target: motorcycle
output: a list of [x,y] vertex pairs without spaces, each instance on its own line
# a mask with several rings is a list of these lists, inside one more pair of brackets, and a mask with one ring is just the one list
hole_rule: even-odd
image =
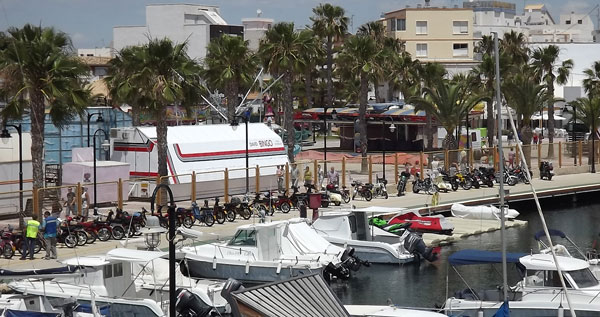
[[380,196],[385,198],[383,199],[388,199],[388,195],[386,186],[387,184],[387,180],[383,178],[378,178],[380,177],[376,176],[376,183],[374,184],[373,191],[373,196],[375,197],[379,197]]
[[455,175],[455,179],[457,180],[459,185],[465,190],[470,190],[473,185],[472,181],[468,174],[466,173],[464,174],[460,171],[458,171]]
[[372,191],[373,187],[373,184],[368,183],[364,184],[362,182],[358,181],[354,181],[350,184],[353,188],[353,192],[352,197],[353,201],[357,195],[358,195],[363,198],[367,201],[371,201],[373,197]]
[[229,216],[229,213],[238,214],[245,220],[247,220],[251,218],[251,213],[247,202],[243,203],[240,199],[236,197],[232,197],[231,201],[228,203],[224,203],[225,210]]
[[446,172],[442,170],[439,170],[439,175],[435,177],[435,184],[438,188],[440,190],[445,192],[449,192],[450,190],[455,191],[458,189],[458,182],[455,177],[451,176]]
[[547,180],[551,180],[554,175],[552,163],[547,161],[542,161],[540,164],[539,171],[540,169],[540,179],[542,179],[546,178]]
[[343,186],[341,190],[340,190],[338,185],[331,183],[326,186],[326,190],[332,193],[338,194],[342,197],[341,198],[344,203],[349,203],[350,199],[350,193],[348,189],[347,190],[345,186]]
[[215,201],[213,208],[213,213],[218,224],[223,224],[227,219],[230,223],[231,222],[235,220],[235,213],[227,213],[223,206],[219,205],[219,198],[217,197],[216,196]]
[[503,179],[504,183],[509,185],[510,186],[515,186],[518,182],[518,178],[514,175],[510,174],[508,170],[504,170],[504,175]]
[[406,185],[411,176],[409,172],[404,171],[400,173],[399,180],[397,186],[397,196],[401,196],[404,195],[406,189]]
[[8,230],[4,230],[0,231],[1,238],[0,245],[0,252],[1,250],[3,256],[7,259],[9,259],[13,257],[15,253],[15,246],[12,240],[12,229],[9,225]]
[[478,171],[480,174],[481,179],[482,183],[488,186],[489,187],[493,187],[496,180],[496,177],[494,168],[479,167]]
[[415,175],[415,179],[414,179],[412,184],[413,186],[413,190],[412,188],[413,193],[419,193],[420,191],[424,191],[428,194],[433,194],[439,191],[438,186],[433,183],[431,174],[430,176],[429,174],[428,177],[422,180],[421,180],[419,171]]
[[516,177],[517,177],[518,181],[520,181],[526,184],[528,184],[530,183],[529,179],[533,177],[533,173],[530,171],[529,170],[530,177],[528,178],[524,169],[522,166],[518,166],[516,167],[509,172]]
[[193,201],[191,206],[193,218],[193,222],[197,221],[201,223],[204,223],[209,227],[213,225],[215,221],[212,208],[210,208],[208,204],[208,200],[204,200],[204,206],[200,209],[196,202],[197,201]]

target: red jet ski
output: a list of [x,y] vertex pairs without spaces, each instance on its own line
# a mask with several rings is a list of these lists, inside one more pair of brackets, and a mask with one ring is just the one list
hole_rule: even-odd
[[448,221],[444,216],[421,216],[417,211],[407,210],[392,217],[387,223],[391,225],[395,224],[410,223],[410,228],[416,232],[452,235],[454,228],[453,224]]

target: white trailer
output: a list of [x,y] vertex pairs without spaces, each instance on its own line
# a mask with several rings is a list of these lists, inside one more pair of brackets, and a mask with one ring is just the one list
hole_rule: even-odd
[[[224,171],[228,168],[229,188],[229,195],[246,193],[246,158],[246,138],[245,125],[231,126],[227,124],[217,125],[169,126],[167,135],[168,147],[167,167],[169,175],[184,175],[168,177],[168,181],[177,200],[188,200],[191,193],[191,173],[196,171],[196,195],[198,199],[215,197],[224,195]],[[130,197],[149,197],[154,189],[155,179],[158,175],[158,157],[156,143],[156,127],[111,128],[111,160],[130,163]],[[277,189],[276,165],[285,165],[288,161],[284,146],[280,137],[264,124],[251,122],[248,126],[249,190],[255,192],[256,166],[260,166],[260,190]]]

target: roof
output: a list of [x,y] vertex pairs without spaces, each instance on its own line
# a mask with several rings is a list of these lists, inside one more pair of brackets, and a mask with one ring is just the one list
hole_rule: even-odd
[[[557,270],[556,265],[551,254],[535,254],[533,255],[529,255],[524,257],[519,260],[522,265],[529,270]],[[566,271],[571,271],[584,269],[589,268],[589,264],[583,260],[570,257],[558,256],[557,255],[557,259],[560,266],[561,270]]]
[[117,248],[111,250],[107,252],[106,256],[106,260],[111,261],[139,262],[143,262],[145,263],[150,262],[158,258],[164,257],[168,255],[168,252],[138,250],[121,248]]
[[232,294],[236,301],[252,309],[258,313],[265,316],[283,316],[287,317],[300,316],[312,316],[316,317],[321,316],[333,317],[340,316],[349,316],[349,314],[335,295],[320,275],[315,273],[311,275],[301,276],[287,280],[271,283],[234,292]]
[[84,63],[89,66],[108,66],[108,64],[111,59],[110,57],[90,56],[78,56],[79,59]]
[[[502,263],[502,253],[497,251],[476,250],[472,249],[466,249],[453,253],[448,259],[449,263],[454,266],[487,264]],[[528,254],[524,253],[506,253],[507,263],[519,263],[520,259]]]
[[525,6],[524,10],[540,10],[544,8],[546,6],[543,4],[530,4]]
[[453,8],[441,7],[420,7],[415,8],[405,8],[384,13],[384,17],[398,12],[407,11],[472,11],[472,8],[459,8],[461,7],[456,8],[452,7]]
[[[562,231],[555,229],[548,229],[550,236],[557,236],[562,238],[566,238],[566,236]],[[545,239],[545,232],[542,230],[541,230],[534,234],[534,236],[535,240],[539,241],[543,236]]]
[[110,263],[104,258],[106,257],[103,256],[83,256],[85,257],[80,257],[70,258],[60,262],[63,264],[66,265],[87,266],[92,267],[102,266]]

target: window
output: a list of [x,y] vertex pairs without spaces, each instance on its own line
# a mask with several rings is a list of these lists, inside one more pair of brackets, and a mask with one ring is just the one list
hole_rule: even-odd
[[566,19],[565,24],[570,25],[571,24],[571,20],[567,20]]
[[596,286],[598,285],[598,281],[589,269],[585,268],[580,270],[570,271],[568,273],[579,288],[584,288]]
[[255,230],[238,230],[238,231],[235,236],[228,244],[228,245],[233,246],[256,246],[256,242],[255,235],[256,234]]
[[578,24],[582,24],[582,20],[578,20],[577,22]]
[[427,21],[416,21],[416,34],[427,34]]
[[122,263],[117,263],[113,265],[113,275],[114,277],[118,277],[123,276],[123,268]]
[[[562,285],[557,271],[547,271],[543,270],[537,271],[527,270],[527,279],[526,284],[532,286],[558,287],[561,287]],[[565,284],[567,288],[572,288],[570,284],[566,278],[565,280]]]
[[112,271],[112,264],[108,264],[104,266],[104,272],[103,276],[106,280],[106,278],[111,278],[113,276]]
[[421,44],[416,44],[416,56],[419,57],[427,57],[428,54],[427,49],[427,44],[425,43],[419,43]]
[[406,20],[404,19],[396,19],[396,30],[399,31],[405,31],[406,29]]
[[453,56],[456,57],[461,57],[468,56],[468,44],[466,43],[457,43],[453,44]]
[[468,21],[453,21],[453,33],[456,34],[467,34],[468,32]]
[[388,24],[389,26],[389,31],[392,32],[396,30],[396,19],[392,18],[393,19],[390,19]]

